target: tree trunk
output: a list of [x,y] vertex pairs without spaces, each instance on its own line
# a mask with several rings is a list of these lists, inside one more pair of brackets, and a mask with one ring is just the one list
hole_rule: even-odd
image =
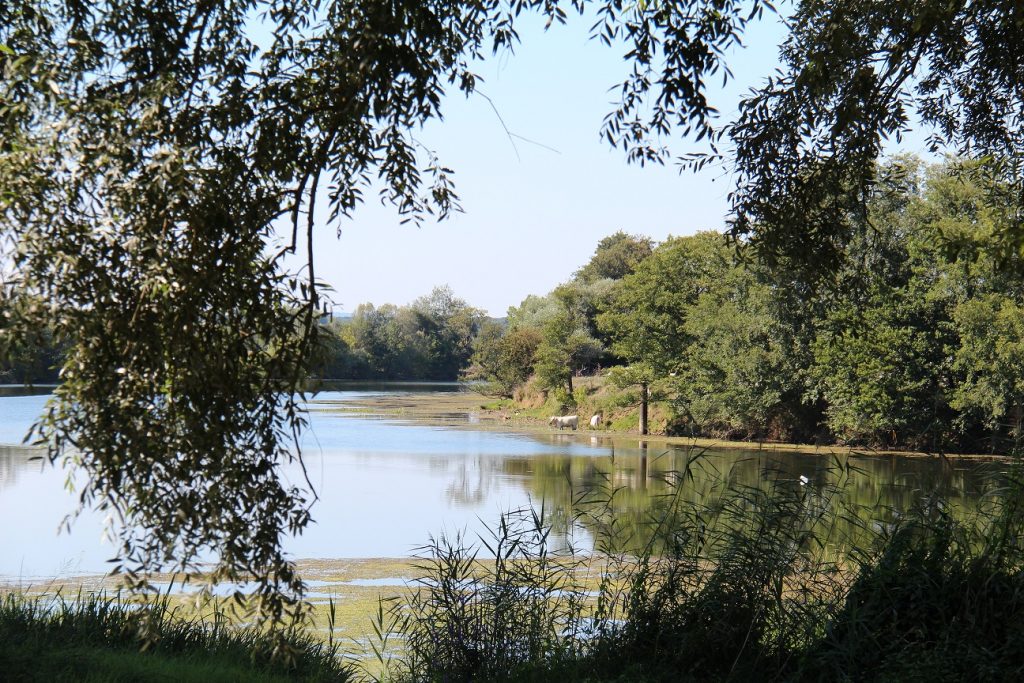
[[573,386],[572,375],[571,370],[567,378],[567,383],[569,396],[572,397],[574,392]]
[[649,391],[647,383],[641,383],[641,393],[640,416],[639,430],[641,435],[648,435],[648,405]]

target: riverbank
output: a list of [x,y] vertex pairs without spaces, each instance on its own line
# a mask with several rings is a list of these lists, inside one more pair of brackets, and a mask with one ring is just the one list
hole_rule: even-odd
[[510,400],[485,395],[466,387],[462,391],[438,393],[396,391],[392,393],[369,395],[339,401],[314,399],[314,409],[361,415],[372,415],[384,418],[452,428],[497,431],[512,431],[546,435],[557,434],[561,437],[591,444],[595,438],[603,445],[612,447],[657,449],[661,448],[724,449],[819,455],[849,455],[887,457],[934,458],[939,457],[980,460],[1000,460],[1009,457],[990,454],[944,454],[899,450],[884,450],[836,445],[817,445],[762,441],[758,442],[672,436],[655,434],[642,436],[635,431],[605,426],[595,429],[588,427],[589,415],[580,414],[580,426],[577,431],[559,430],[548,425],[548,417],[541,407],[523,407]]

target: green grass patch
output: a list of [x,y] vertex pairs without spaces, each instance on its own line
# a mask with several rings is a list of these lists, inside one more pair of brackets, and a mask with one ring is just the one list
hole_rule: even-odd
[[166,602],[144,607],[115,598],[81,593],[71,601],[59,595],[39,598],[7,593],[0,603],[0,668],[5,680],[30,681],[205,681],[313,681],[326,683],[351,680],[351,671],[339,661],[334,648],[296,631],[279,634],[264,633],[229,626],[226,619],[201,620],[179,618]]

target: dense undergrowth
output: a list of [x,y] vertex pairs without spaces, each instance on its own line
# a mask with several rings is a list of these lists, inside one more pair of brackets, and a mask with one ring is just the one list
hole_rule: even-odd
[[65,599],[60,595],[39,599],[9,593],[0,602],[0,680],[8,681],[201,682],[279,681],[302,680],[327,683],[350,680],[350,671],[337,659],[335,647],[300,633],[272,634],[235,628],[220,618],[209,621],[182,618],[164,602],[141,609],[118,598],[80,594],[74,599]]
[[[999,475],[980,510],[965,513],[924,492],[911,512],[853,509],[838,494],[846,482],[821,490],[765,472],[769,485],[755,489],[731,482],[727,471],[697,500],[687,488],[697,468],[708,466],[699,456],[672,476],[674,486],[651,516],[641,552],[621,553],[611,502],[617,491],[578,499],[570,519],[555,522],[541,510],[507,514],[483,545],[466,544],[462,538],[436,538],[423,550],[422,578],[405,599],[382,604],[377,623],[380,679],[396,681],[908,681],[1019,680],[1024,674],[1024,533],[1024,474],[1017,465]],[[573,531],[582,532],[585,517],[587,533],[595,533],[599,553],[589,557],[573,550]]]

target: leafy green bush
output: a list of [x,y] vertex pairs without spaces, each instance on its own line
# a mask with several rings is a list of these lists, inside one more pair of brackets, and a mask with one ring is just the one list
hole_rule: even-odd
[[[481,539],[482,546],[464,544],[462,536],[433,538],[422,550],[418,567],[422,574],[405,601],[382,602],[375,627],[378,644],[374,648],[385,675],[404,681],[456,681],[501,680],[523,671],[577,658],[584,642],[580,637],[585,593],[576,574],[584,562],[572,552],[555,554],[550,538],[551,529],[543,511],[519,510],[503,515],[490,538]],[[401,656],[393,657],[388,642],[396,633],[401,636]],[[478,555],[484,549],[492,558],[483,561]]]

